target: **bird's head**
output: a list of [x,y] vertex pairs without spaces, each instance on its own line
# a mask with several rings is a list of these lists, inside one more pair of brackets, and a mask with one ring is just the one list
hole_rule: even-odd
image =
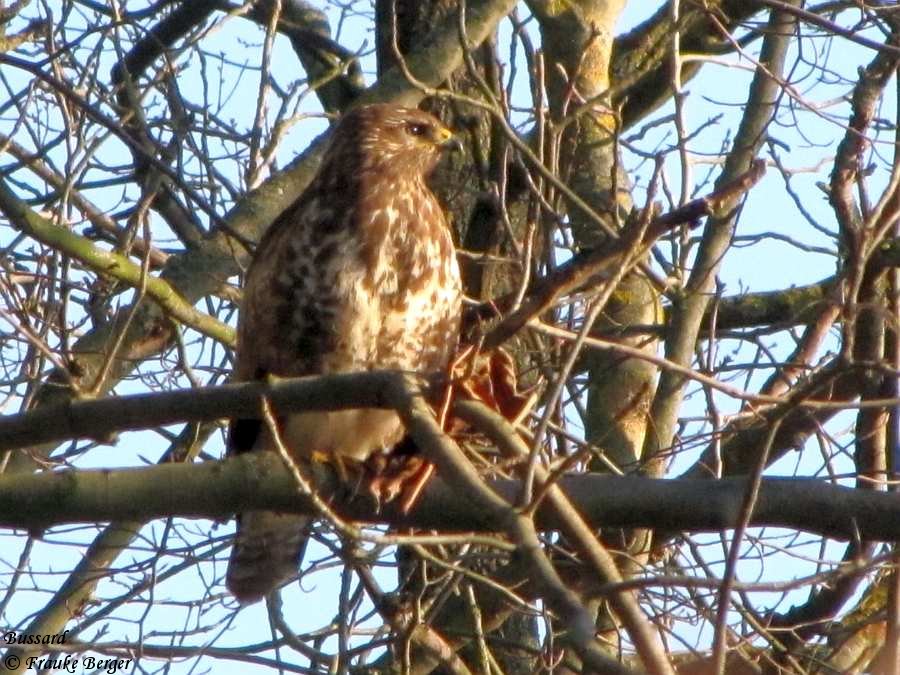
[[385,169],[402,167],[406,170],[424,175],[433,169],[444,150],[461,150],[462,146],[458,138],[439,120],[431,114],[415,109],[386,104],[375,104],[357,108],[347,113],[340,123],[340,129],[350,131],[355,138],[364,161],[369,164],[368,169]]

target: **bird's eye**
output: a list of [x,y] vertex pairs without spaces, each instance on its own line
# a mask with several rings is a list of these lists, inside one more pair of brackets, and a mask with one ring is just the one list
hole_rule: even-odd
[[414,136],[421,136],[425,134],[428,130],[428,126],[424,124],[418,123],[410,123],[407,127],[408,133]]

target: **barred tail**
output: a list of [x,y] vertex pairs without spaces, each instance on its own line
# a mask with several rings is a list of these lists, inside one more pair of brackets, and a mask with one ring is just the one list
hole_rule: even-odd
[[237,531],[226,574],[226,587],[242,605],[257,601],[296,574],[306,545],[307,529],[311,519],[307,516],[269,511],[252,511],[238,515]]

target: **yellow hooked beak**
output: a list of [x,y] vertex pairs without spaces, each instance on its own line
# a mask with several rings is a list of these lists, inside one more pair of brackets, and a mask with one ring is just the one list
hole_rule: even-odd
[[442,127],[436,130],[434,141],[436,145],[449,150],[458,152],[463,150],[462,142],[447,128]]

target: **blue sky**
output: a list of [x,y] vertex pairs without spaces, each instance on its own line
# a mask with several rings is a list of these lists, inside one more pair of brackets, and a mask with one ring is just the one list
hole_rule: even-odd
[[[815,82],[819,72],[805,63],[811,53],[793,54],[789,61],[798,64],[791,77],[802,100],[784,107],[770,133],[785,167],[795,172],[790,182],[819,228],[803,220],[785,189],[783,178],[773,168],[748,198],[738,228],[739,237],[774,233],[730,256],[720,273],[726,296],[747,290],[761,291],[814,282],[833,273],[834,258],[816,250],[804,250],[791,242],[828,251],[836,244],[824,231],[837,231],[833,215],[817,182],[825,181],[848,108],[845,100],[858,65],[868,62],[872,52],[844,41],[837,52],[827,51],[823,42],[806,41],[803,50],[823,49],[816,58],[833,72],[832,83]],[[211,578],[223,575],[227,550],[217,554],[215,563],[203,564],[162,583],[86,631],[82,639],[145,641],[153,645],[177,629],[184,630],[184,644],[235,647],[266,640],[269,635],[266,613],[261,603],[244,609],[233,618],[231,602],[189,605],[185,599],[200,599]],[[695,186],[718,173],[717,163],[724,144],[736,128],[748,90],[750,61],[730,55],[706,66],[698,77],[686,83],[685,117],[689,131],[698,131],[690,141]],[[225,109],[239,129],[252,126],[258,84],[257,73],[263,34],[246,21],[234,18],[218,27],[205,40],[207,80],[229,81],[218,91],[211,85],[212,98],[228,99]],[[231,524],[181,520],[176,529],[159,520],[143,529],[141,540],[116,563],[123,566],[133,561],[153,562],[143,569],[102,583],[98,593],[102,602],[117,598],[145,574],[160,574],[183,561],[188,554],[203,554],[231,532]],[[335,615],[342,571],[334,566],[322,569],[284,592],[287,620],[298,633],[327,624]],[[35,545],[31,558],[39,587],[56,587],[81,557],[79,545],[92,541],[96,528],[71,526],[54,529]],[[156,432],[147,432],[123,434],[115,446],[95,448],[77,463],[81,466],[132,466],[154,461],[166,444]],[[761,545],[756,562],[749,560],[740,569],[741,579],[788,579],[815,571],[818,541],[809,536],[808,561]],[[823,475],[824,459],[815,447],[788,455],[769,470],[771,474]],[[300,119],[278,152],[278,166],[283,166],[326,126],[324,119]],[[0,619],[0,625],[19,625],[46,602],[48,594],[41,590],[28,591],[29,580]],[[288,42],[280,37],[276,42],[274,78],[284,87],[303,76]],[[369,25],[356,16],[343,20],[341,42],[352,50],[371,51],[373,40]],[[650,129],[633,143],[643,152],[656,152],[673,144],[677,136],[670,120]],[[652,165],[627,149],[623,159],[636,185],[635,198],[640,204]],[[172,665],[170,673],[232,672],[234,663],[212,659],[188,660]],[[196,58],[178,62],[185,70],[179,81],[187,97],[200,96],[201,65]],[[20,535],[0,535],[0,576],[8,572],[4,565],[15,563],[25,538]],[[740,362],[750,359],[753,349],[745,343],[722,340],[717,356]],[[760,342],[777,358],[787,355],[791,347],[783,334],[763,337]],[[658,3],[631,2],[619,26],[625,29]],[[667,157],[666,176],[670,193],[678,195],[680,168],[676,152]],[[829,425],[828,431],[846,444],[849,414]],[[118,195],[94,190],[90,196],[114,212]],[[241,180],[239,165],[223,161],[218,168],[237,185]],[[667,106],[625,133],[628,137],[653,120],[663,120],[673,111]],[[685,406],[685,416],[705,414],[703,396],[697,396]],[[105,152],[110,163],[130,161],[113,141]],[[154,562],[151,554],[164,536],[171,553]],[[831,467],[838,471],[853,469],[848,457],[837,454]],[[164,364],[154,359],[143,367],[146,372],[171,369],[171,356]],[[376,569],[386,589],[394,587],[393,569]],[[317,545],[308,550],[307,561],[327,558],[327,549]],[[723,413],[736,412],[739,403],[717,395]],[[119,394],[144,389],[138,380],[117,386]],[[886,182],[886,173],[878,169],[872,177],[873,193]],[[318,111],[311,96],[298,109],[314,116]],[[205,448],[214,455],[223,451],[219,434]],[[675,467],[689,465],[697,452],[683,452]],[[174,375],[166,387],[189,387],[186,378]],[[886,102],[881,114],[887,119],[896,118],[892,102]],[[752,389],[768,371],[739,384]],[[687,640],[708,638],[708,631],[683,634]],[[362,61],[371,82],[374,67],[370,56]],[[247,67],[239,83],[232,88],[231,81],[242,65]],[[872,152],[890,156],[889,146],[876,144]],[[243,664],[242,672],[269,672],[263,668]],[[717,537],[702,537],[708,547],[720,546]],[[0,230],[0,244],[10,241],[10,232]],[[5,75],[15,84],[21,74],[10,71]],[[781,599],[776,593],[763,596],[773,603]],[[528,92],[520,82],[517,90],[523,98]],[[708,552],[713,559],[721,558],[721,550]],[[759,43],[752,44],[747,53],[755,55]],[[158,243],[163,249],[168,245],[161,233]],[[721,115],[714,124],[707,124],[713,115]],[[333,638],[322,646],[333,650]],[[708,181],[699,194],[712,189]]]

